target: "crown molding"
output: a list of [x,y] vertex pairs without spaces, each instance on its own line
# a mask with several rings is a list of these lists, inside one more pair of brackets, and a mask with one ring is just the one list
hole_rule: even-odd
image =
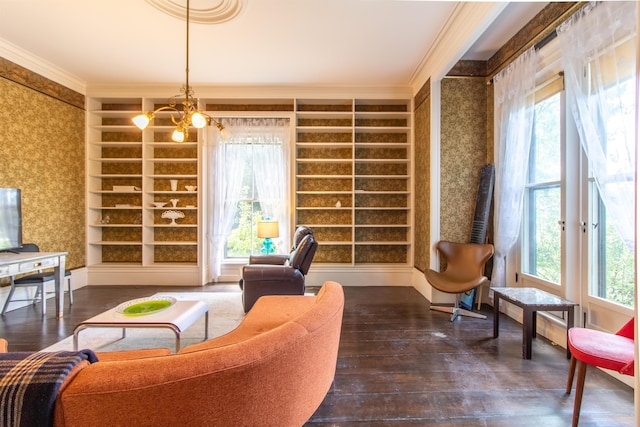
[[[200,99],[255,99],[310,98],[326,99],[337,98],[379,98],[383,99],[412,97],[411,86],[363,86],[301,85],[203,85],[196,84],[192,86],[195,92],[195,96]],[[99,85],[90,85],[87,89],[86,95],[93,98],[108,97],[133,98],[141,97],[158,98],[168,98],[175,95],[177,91],[175,84],[142,85],[138,84],[101,84]]]
[[507,5],[507,2],[459,2],[433,43],[411,76],[410,81],[414,94],[418,92],[421,88],[430,78],[439,80],[449,71],[478,38],[498,16]]
[[67,88],[84,95],[86,91],[86,82],[78,77],[39,57],[0,37],[0,57],[12,62],[42,76]]

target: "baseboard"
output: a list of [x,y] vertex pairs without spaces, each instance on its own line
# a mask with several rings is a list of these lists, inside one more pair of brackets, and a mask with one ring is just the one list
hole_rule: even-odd
[[401,265],[366,265],[358,266],[314,265],[310,270],[306,278],[307,285],[312,286],[320,286],[326,281],[334,281],[346,286],[412,286],[412,267]]
[[92,266],[88,267],[88,273],[87,282],[90,286],[101,285],[122,285],[126,286],[130,285],[165,286],[203,286],[200,270],[197,266],[187,265],[173,265],[163,265],[143,267],[139,266],[128,266],[124,265],[120,266]]
[[430,303],[437,304],[451,304],[455,303],[455,294],[444,293],[432,287],[427,280],[423,272],[413,267],[412,278],[413,276],[412,284]]
[[[326,281],[334,281],[346,286],[412,286],[412,267],[404,265],[359,265],[355,266],[349,265],[344,266],[336,265],[329,265],[313,264],[305,279],[307,286],[319,287]],[[222,273],[216,282],[238,282],[241,277],[243,264],[228,264],[223,266]]]

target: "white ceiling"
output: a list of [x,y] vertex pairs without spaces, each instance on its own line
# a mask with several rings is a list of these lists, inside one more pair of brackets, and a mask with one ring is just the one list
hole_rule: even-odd
[[[456,6],[456,2],[407,0],[244,0],[244,8],[234,19],[220,24],[208,25],[192,23],[190,29],[190,84],[382,86],[408,85],[417,68],[436,40]],[[72,75],[86,86],[104,84],[182,84],[185,76],[185,22],[160,12],[143,0],[0,0],[0,42],[43,60]],[[547,4],[538,2],[511,2],[465,55],[465,59],[487,59]]]

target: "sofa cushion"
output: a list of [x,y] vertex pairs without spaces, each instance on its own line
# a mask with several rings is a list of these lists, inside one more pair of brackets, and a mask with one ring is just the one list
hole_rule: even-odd
[[224,346],[240,342],[266,332],[282,325],[287,322],[296,318],[315,304],[316,297],[312,296],[296,296],[264,296],[258,299],[257,301],[242,321],[235,329],[224,335],[203,342],[190,345],[185,347],[179,351],[179,354],[186,353]]

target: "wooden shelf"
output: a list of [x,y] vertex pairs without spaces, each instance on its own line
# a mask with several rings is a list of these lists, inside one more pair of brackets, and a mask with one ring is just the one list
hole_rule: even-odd
[[[148,266],[186,263],[196,265],[199,243],[198,207],[200,203],[198,191],[171,191],[169,180],[177,179],[181,188],[185,185],[199,185],[198,137],[202,133],[194,129],[188,141],[179,143],[169,140],[174,126],[165,124],[170,115],[167,111],[156,114],[156,121],[141,132],[130,120],[142,111],[153,111],[157,104],[164,104],[167,100],[139,98],[124,99],[92,98],[88,109],[88,146],[87,151],[89,184],[88,201],[90,215],[98,215],[98,219],[110,216],[110,224],[91,224],[88,228],[88,239],[90,246],[98,249],[89,249],[88,266],[134,265],[143,268]],[[161,212],[177,208],[185,212],[189,223],[172,225],[169,220],[160,219]],[[172,206],[157,208],[151,202],[178,197],[182,204],[190,204],[194,207]],[[139,187],[141,191],[120,191],[104,190],[114,185],[127,185]],[[174,252],[155,249],[170,246],[183,247]]]
[[[409,239],[411,225],[407,223],[411,193],[409,169],[411,160],[411,101],[403,99],[379,100],[322,100],[311,99],[296,101],[297,166],[296,183],[296,223],[312,226],[320,245],[317,263],[323,264],[396,263],[405,264],[409,262],[411,248]],[[343,202],[341,207],[334,207],[337,201]]]

